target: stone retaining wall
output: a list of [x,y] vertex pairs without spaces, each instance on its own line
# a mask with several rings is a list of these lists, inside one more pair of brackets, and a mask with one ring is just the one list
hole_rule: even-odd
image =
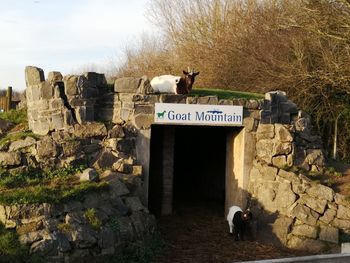
[[[98,141],[91,139],[90,143],[71,147],[78,149],[91,149],[91,154],[88,158],[96,169],[109,169],[124,173],[136,173],[143,176],[148,169],[148,161],[144,154],[149,148],[150,130],[154,120],[154,102],[173,103],[226,105],[239,105],[244,106],[243,126],[246,133],[250,134],[249,145],[255,145],[254,161],[250,165],[249,187],[245,191],[252,195],[254,212],[259,219],[274,214],[275,219],[270,226],[280,242],[289,247],[322,250],[327,243],[334,244],[338,242],[340,230],[345,233],[350,231],[350,207],[344,196],[334,193],[332,189],[312,181],[300,172],[293,172],[295,168],[303,169],[306,173],[310,171],[321,171],[326,166],[320,137],[313,134],[309,116],[303,112],[292,102],[288,100],[284,92],[277,91],[267,93],[264,100],[246,100],[242,99],[222,100],[215,96],[189,97],[185,95],[163,94],[153,94],[147,77],[137,78],[120,78],[115,81],[114,90],[106,89],[104,76],[94,73],[87,73],[81,76],[62,76],[58,73],[49,73],[49,78],[45,82],[42,70],[34,67],[29,67],[26,71],[28,117],[31,129],[37,134],[59,133],[72,131],[73,124],[94,120],[106,121],[113,123],[107,130],[107,136],[102,136]],[[21,158],[16,155],[10,156],[4,152],[0,152],[0,163],[13,167],[17,165]],[[145,195],[145,188],[140,187],[138,191],[139,196]],[[69,146],[55,155],[69,152]],[[76,132],[80,131],[81,127],[77,126]]]
[[[149,234],[153,234],[156,228],[155,219],[142,204],[136,196],[130,195],[131,191],[123,182],[122,178],[115,173],[108,172],[103,174],[101,179],[110,181],[111,190],[100,193],[90,193],[81,201],[73,201],[63,204],[13,205],[9,206],[0,205],[0,221],[9,229],[15,229],[18,234],[21,243],[30,247],[30,252],[45,258],[46,262],[102,262],[115,253],[122,253],[124,247],[132,245],[136,241],[141,240]],[[100,223],[93,225],[87,215],[88,210]]]

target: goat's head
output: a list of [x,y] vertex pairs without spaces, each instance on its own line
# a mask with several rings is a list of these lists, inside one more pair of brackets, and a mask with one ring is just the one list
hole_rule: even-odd
[[248,221],[252,219],[252,214],[250,210],[251,209],[249,209],[245,210],[242,214],[242,218],[244,221]]
[[183,70],[184,77],[186,89],[186,93],[188,93],[192,90],[192,86],[195,80],[195,77],[200,73],[198,72],[194,72],[194,69],[190,70],[188,67],[188,71]]

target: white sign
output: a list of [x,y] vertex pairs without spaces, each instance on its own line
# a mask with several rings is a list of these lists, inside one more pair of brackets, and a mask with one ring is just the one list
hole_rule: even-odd
[[243,119],[243,106],[219,105],[209,105],[187,104],[161,103],[155,103],[155,123],[170,124],[185,124],[208,125],[242,125]]

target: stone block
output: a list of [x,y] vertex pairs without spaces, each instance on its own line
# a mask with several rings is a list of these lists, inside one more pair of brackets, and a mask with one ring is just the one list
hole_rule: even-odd
[[14,152],[0,152],[0,166],[5,166],[3,167],[12,166],[18,166],[22,164],[21,156],[20,152],[16,152],[18,151]]
[[132,175],[137,176],[141,176],[142,174],[142,169],[143,171],[142,166],[143,165],[133,165],[132,168]]
[[54,86],[55,83],[57,82],[61,82],[63,81],[63,77],[61,73],[57,71],[52,71],[48,73],[48,77],[47,80],[50,84]]
[[56,113],[58,114],[53,114],[52,117],[52,123],[51,127],[52,129],[50,130],[60,130],[64,128],[64,124],[63,115],[60,113]]
[[9,147],[9,152],[15,151],[32,146],[33,145],[36,143],[36,140],[33,138],[29,136],[22,140],[18,140],[13,142],[12,141]]
[[27,101],[29,102],[33,102],[37,101],[41,99],[41,88],[40,84],[35,84],[37,85],[34,85],[27,87],[26,92]]
[[129,208],[132,211],[142,211],[147,210],[142,204],[139,198],[137,197],[129,197],[125,198],[125,203]]
[[296,236],[292,235],[289,239],[287,245],[289,248],[301,250],[305,250],[306,247],[309,252],[317,253],[320,253],[324,251],[326,247],[326,245],[323,241],[306,238]]
[[202,96],[198,98],[198,104],[215,105],[219,104],[218,103],[218,97],[216,96]]
[[154,105],[144,104],[135,104],[134,110],[135,108],[134,113],[135,115],[140,114],[152,114],[150,115],[154,114]]
[[[233,105],[233,101],[228,99],[221,99],[218,101],[218,105]],[[187,98],[187,102],[188,104],[192,104],[194,103],[190,103],[189,100],[191,98],[196,98],[194,97],[189,97]],[[195,105],[197,103],[196,101]]]
[[334,197],[334,192],[332,188],[325,186],[321,184],[313,184],[310,188],[305,191],[311,196],[316,198],[323,199],[330,201],[333,201]]
[[319,217],[319,215],[315,212],[313,212],[310,208],[306,206],[301,204],[298,204],[292,209],[291,214],[292,216],[297,218],[304,223],[312,226],[316,225],[317,220]]
[[79,94],[78,89],[78,77],[80,76],[74,75],[66,75],[63,79],[65,91],[65,94],[68,96],[72,96],[77,95]]
[[139,90],[140,84],[142,80],[141,78],[133,77],[124,77],[122,78],[116,79],[114,85],[114,91],[120,93],[139,93]]
[[160,102],[163,103],[186,103],[186,95],[169,94],[161,94],[160,97]]
[[323,214],[325,210],[327,204],[327,200],[323,199],[320,199],[312,197],[306,194],[302,194],[304,195],[301,195],[299,200],[298,201],[298,202],[307,206],[317,212],[321,214]]
[[272,226],[272,231],[277,237],[280,240],[282,244],[286,245],[287,243],[287,238],[293,223],[293,218],[283,217],[279,216],[275,221]]
[[261,140],[270,139],[274,138],[275,134],[275,126],[272,124],[260,124],[258,127],[256,134],[256,135],[258,141]]
[[337,218],[342,219],[350,220],[350,207],[348,206],[343,205],[339,205],[338,207],[337,214]]
[[102,88],[106,86],[107,84],[107,82],[104,74],[93,72],[86,72],[83,74],[86,78],[91,84],[93,86],[98,88]]
[[106,149],[99,153],[93,165],[94,168],[99,170],[100,169],[105,170],[103,169],[111,168],[115,162],[117,162],[119,158],[115,156],[112,152]]
[[350,222],[349,220],[345,220],[336,218],[331,222],[331,225],[337,228],[350,230]]
[[28,87],[32,85],[36,85],[41,83],[41,82],[45,81],[44,71],[40,68],[32,66],[26,66],[25,70],[25,74],[26,86]]
[[60,98],[57,98],[49,100],[49,109],[57,109],[59,110],[63,108],[64,106],[65,108],[63,100]]
[[278,141],[285,142],[292,142],[293,140],[293,136],[290,131],[289,129],[290,127],[285,125],[279,124],[275,124],[275,128],[276,138]]
[[137,129],[150,129],[151,126],[154,122],[154,115],[152,114],[136,114],[133,119],[132,122]]
[[91,123],[78,124],[74,125],[74,129],[73,134],[78,137],[85,138],[102,138],[106,136],[107,135],[107,131],[106,126],[102,123],[95,122],[91,122]]
[[293,235],[305,237],[313,239],[316,239],[317,237],[318,231],[318,227],[314,226],[306,225],[307,224],[303,224],[299,225],[294,225],[292,232],[291,232]]
[[283,102],[287,102],[288,100],[286,94],[286,92],[282,91],[273,91],[265,93],[265,99],[272,102],[273,103]]
[[37,143],[37,155],[39,159],[43,159],[48,158],[55,157],[57,156],[59,152],[58,151],[57,145],[52,139],[50,136],[46,136],[39,141]]
[[259,109],[260,105],[258,100],[251,99],[247,100],[247,101],[245,105],[246,108],[251,109]]
[[287,161],[287,157],[284,155],[279,155],[281,156],[276,156],[272,158],[272,163],[275,167],[282,168],[282,169],[286,167],[290,167],[290,166]]
[[298,108],[296,104],[290,101],[286,101],[288,102],[280,102],[279,105],[279,111],[282,113],[298,113]]
[[99,181],[99,175],[96,170],[91,168],[86,168],[82,173],[77,175],[79,177],[79,181],[83,182],[86,181],[91,182],[95,182]]
[[53,98],[54,87],[47,81],[43,81],[45,82],[40,83],[41,95],[41,99],[48,100]]
[[272,140],[265,139],[263,140],[258,140],[256,144],[256,152],[258,159],[260,159],[268,163],[269,164],[271,164],[271,160],[273,155],[273,151],[274,143]]
[[325,241],[338,244],[339,238],[339,231],[337,228],[326,226],[321,226],[320,228],[319,239]]

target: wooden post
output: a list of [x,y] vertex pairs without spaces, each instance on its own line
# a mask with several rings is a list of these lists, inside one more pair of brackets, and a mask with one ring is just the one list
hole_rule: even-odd
[[5,111],[9,111],[11,109],[12,99],[12,88],[10,85],[7,90],[6,96],[7,98],[7,106],[5,110]]

